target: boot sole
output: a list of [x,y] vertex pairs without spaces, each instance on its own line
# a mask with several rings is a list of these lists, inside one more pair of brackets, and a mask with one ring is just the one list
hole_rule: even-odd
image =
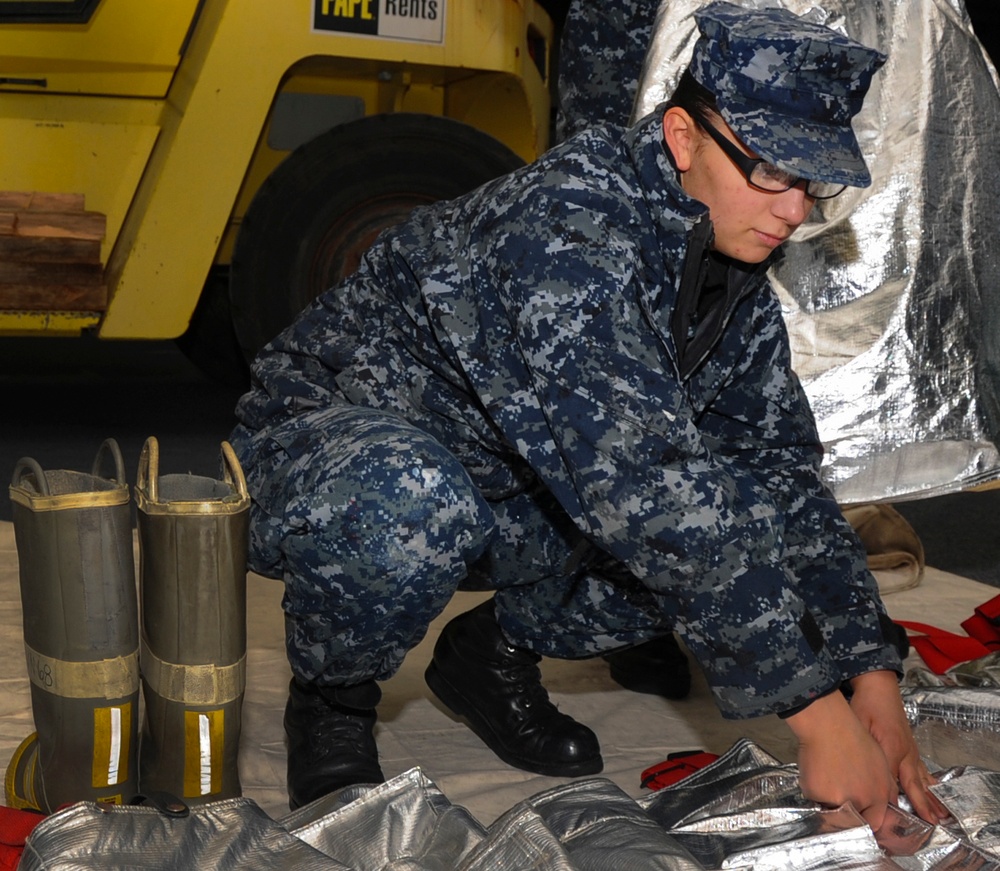
[[526,759],[515,754],[504,746],[486,719],[482,717],[471,702],[446,679],[432,660],[425,673],[425,680],[430,689],[447,708],[467,725],[501,760],[514,767],[544,776],[559,777],[574,777],[597,774],[603,770],[603,760],[601,756],[572,763],[543,763]]

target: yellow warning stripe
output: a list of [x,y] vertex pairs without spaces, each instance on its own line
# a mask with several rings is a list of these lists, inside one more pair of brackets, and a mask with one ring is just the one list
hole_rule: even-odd
[[154,656],[144,639],[141,643],[141,669],[143,678],[151,690],[164,699],[191,705],[213,706],[222,705],[236,700],[243,694],[246,684],[246,653],[236,663],[226,666],[218,666],[213,664],[199,665],[186,665],[171,663]]
[[64,698],[89,699],[121,699],[138,691],[139,681],[139,669],[138,650],[127,655],[91,662],[71,662],[44,655],[25,644],[26,661],[29,679],[36,686],[45,691]]

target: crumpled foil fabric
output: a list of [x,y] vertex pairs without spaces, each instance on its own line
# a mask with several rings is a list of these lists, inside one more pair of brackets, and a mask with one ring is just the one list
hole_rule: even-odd
[[47,818],[31,833],[19,867],[23,871],[85,869],[172,871],[177,868],[328,869],[335,871],[661,871],[720,871],[726,869],[825,871],[829,870],[1000,871],[1000,772],[970,766],[942,769],[934,789],[954,817],[938,827],[923,822],[903,808],[891,808],[888,823],[875,835],[851,805],[827,809],[804,800],[798,790],[796,766],[783,764],[745,738],[717,761],[671,787],[635,800],[605,778],[574,780],[521,801],[487,828],[454,804],[417,768],[376,787],[353,787],[318,800],[276,821],[246,798],[195,807],[187,818],[169,818],[148,807],[104,807],[82,802]]
[[907,685],[901,688],[905,710],[922,755],[942,767],[973,765],[1000,770],[1000,693],[992,686],[960,684],[961,671],[938,676],[925,669],[911,669],[906,676]]
[[932,790],[940,800],[945,803],[957,821],[964,835],[973,847],[1000,858],[1000,772],[970,767],[963,769],[956,777],[946,778]]
[[[841,504],[931,496],[1000,478],[1000,277],[1000,226],[993,207],[1000,196],[1000,172],[995,154],[1000,135],[1000,99],[996,72],[979,44],[960,0],[738,0],[744,6],[781,5],[887,53],[889,60],[877,74],[854,127],[874,181],[869,189],[849,189],[833,200],[819,203],[785,248],[786,257],[771,273],[789,326],[795,368],[809,396],[826,450],[824,474]],[[688,62],[697,33],[692,13],[708,0],[662,0],[632,116],[641,118],[669,95]]]
[[904,681],[909,686],[919,686],[1000,688],[1000,651],[996,651],[976,659],[958,663],[950,668],[942,675],[938,675],[923,667],[917,667],[909,670]]

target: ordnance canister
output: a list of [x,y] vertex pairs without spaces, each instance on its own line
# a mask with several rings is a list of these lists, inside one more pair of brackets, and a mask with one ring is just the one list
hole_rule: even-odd
[[[24,640],[36,732],[25,739],[12,758],[5,781],[7,804],[50,812],[60,805],[81,800],[122,803],[137,794],[138,652],[138,624],[129,491],[119,446],[110,438],[100,446],[90,474],[67,470],[45,470],[31,457],[17,462],[10,487],[20,579]],[[101,464],[110,459],[114,465],[114,479],[101,476]]]
[[222,442],[222,480],[188,474],[159,475],[159,452],[156,438],[147,439],[141,454],[135,492],[138,511],[141,618],[141,670],[145,707],[140,758],[142,791],[166,790],[192,804],[241,795],[238,761],[242,701],[245,687],[246,633],[246,572],[249,498],[243,473],[229,443]]

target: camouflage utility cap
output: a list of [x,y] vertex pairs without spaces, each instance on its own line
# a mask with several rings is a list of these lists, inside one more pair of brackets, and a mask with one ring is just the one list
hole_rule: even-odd
[[886,60],[886,56],[822,25],[809,22],[781,8],[748,9],[718,0],[694,13],[700,33],[689,68],[694,78],[714,95],[721,114],[737,136],[752,150],[783,169],[812,180],[864,187],[872,181],[850,122],[861,108],[873,75]]

